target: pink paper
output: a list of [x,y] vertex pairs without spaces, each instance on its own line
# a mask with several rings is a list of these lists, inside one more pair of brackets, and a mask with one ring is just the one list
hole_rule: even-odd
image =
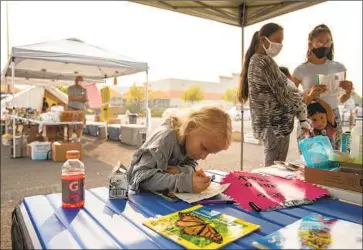
[[233,199],[244,209],[248,211],[253,211],[249,203],[252,202],[256,204],[261,210],[267,210],[276,208],[281,206],[288,201],[302,201],[306,199],[313,201],[321,197],[330,194],[327,190],[301,180],[295,179],[287,179],[274,176],[264,176],[259,174],[246,172],[232,172],[225,177],[220,184],[230,183],[229,187],[224,193]]

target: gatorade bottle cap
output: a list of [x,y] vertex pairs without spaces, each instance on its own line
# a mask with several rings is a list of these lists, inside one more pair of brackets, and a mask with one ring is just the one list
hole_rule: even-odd
[[66,154],[66,158],[69,159],[79,159],[80,157],[80,152],[77,150],[69,150],[71,151],[67,151]]

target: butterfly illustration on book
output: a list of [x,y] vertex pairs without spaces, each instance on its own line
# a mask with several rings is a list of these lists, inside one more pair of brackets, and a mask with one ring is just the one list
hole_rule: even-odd
[[211,226],[203,220],[192,214],[179,212],[179,220],[176,221],[176,226],[177,226],[181,228],[183,233],[192,236],[197,236],[206,238],[216,243],[222,243],[223,239],[222,235],[213,227]]

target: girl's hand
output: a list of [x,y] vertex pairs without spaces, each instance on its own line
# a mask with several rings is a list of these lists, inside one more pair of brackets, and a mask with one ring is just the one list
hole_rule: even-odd
[[343,80],[344,81],[340,81],[339,87],[343,88],[346,92],[348,94],[350,94],[353,88],[353,85],[351,81]]
[[200,169],[196,171],[197,175],[202,177],[206,177],[206,175],[204,171],[202,170],[204,169]]
[[194,172],[192,176],[192,180],[193,190],[194,193],[199,193],[207,189],[209,186],[211,182],[211,178],[207,176],[205,177],[201,177],[203,176],[198,175],[198,173]]
[[180,171],[178,167],[170,166],[168,166],[167,171],[167,173],[175,175],[180,174]]
[[305,138],[310,138],[312,134],[311,135],[311,131],[307,130],[309,129],[302,128],[303,132]]
[[328,89],[326,85],[315,85],[310,89],[309,94],[309,96],[312,98],[316,97],[318,95],[323,93],[327,91]]

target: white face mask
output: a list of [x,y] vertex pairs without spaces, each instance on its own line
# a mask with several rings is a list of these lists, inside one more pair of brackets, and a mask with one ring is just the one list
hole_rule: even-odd
[[270,45],[268,49],[263,45],[263,49],[264,48],[267,55],[271,57],[273,57],[277,56],[280,52],[283,46],[281,43],[279,43],[271,42],[266,36],[266,40],[270,43]]

